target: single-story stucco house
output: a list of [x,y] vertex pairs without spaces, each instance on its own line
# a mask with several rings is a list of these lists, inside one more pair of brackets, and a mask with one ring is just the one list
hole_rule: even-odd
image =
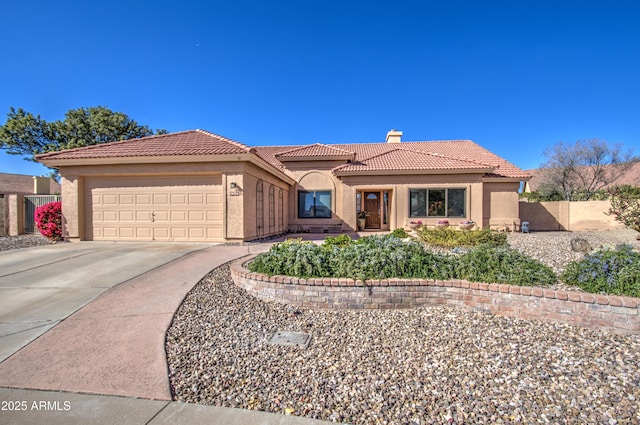
[[529,175],[514,165],[469,140],[402,142],[400,131],[390,130],[384,143],[327,144],[251,147],[200,129],[109,143],[39,155],[36,160],[58,169],[62,179],[62,200],[66,237],[71,240],[245,241],[290,231],[335,232],[357,230],[357,213],[367,211],[366,230],[391,230],[419,220],[429,225],[446,218],[453,224],[470,219],[482,227],[506,227],[515,229],[519,226],[518,191],[521,182],[528,180]]

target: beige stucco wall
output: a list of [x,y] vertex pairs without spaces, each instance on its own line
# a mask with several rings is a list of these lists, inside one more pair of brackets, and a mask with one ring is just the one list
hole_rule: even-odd
[[[62,177],[62,203],[66,237],[71,240],[85,240],[84,225],[86,221],[84,214],[84,206],[87,202],[84,198],[84,180],[93,177],[126,176],[148,176],[169,177],[173,175],[191,175],[195,176],[222,175],[223,189],[223,236],[225,240],[248,240],[256,237],[255,220],[255,184],[258,178],[265,179],[265,208],[268,208],[268,189],[270,185],[287,190],[288,184],[252,164],[245,162],[205,162],[199,163],[126,164],[77,166],[60,167],[59,171]],[[284,194],[285,212],[288,195]],[[236,183],[236,188],[231,188],[231,182]],[[276,192],[276,210],[277,208],[277,190]]]
[[[328,170],[298,170],[292,172],[293,177],[299,182],[290,193],[290,205],[289,212],[291,219],[290,229],[296,230],[300,226],[342,225],[344,231],[357,229],[356,207],[355,203],[357,191],[389,191],[389,197],[388,224],[382,226],[382,230],[390,230],[400,227],[404,227],[411,220],[419,219],[428,224],[434,225],[440,218],[415,217],[409,218],[409,189],[430,188],[465,188],[467,197],[466,202],[467,217],[454,219],[461,221],[468,219],[481,223],[483,219],[483,184],[481,175],[468,174],[464,175],[454,174],[432,175],[423,175],[347,176],[336,177]],[[333,214],[332,219],[297,219],[297,194],[297,190],[333,190],[332,202]],[[515,201],[517,204],[517,192],[515,192]]]
[[[243,228],[244,240],[248,240],[265,237],[274,234],[279,234],[285,232],[289,223],[288,221],[289,217],[287,213],[289,202],[289,185],[277,178],[261,169],[249,163],[243,173],[243,200],[244,217]],[[257,227],[258,216],[257,211],[257,187],[259,181],[262,181],[263,200],[262,205],[262,221],[263,229],[260,233]],[[272,231],[269,225],[269,191],[272,186],[274,189],[274,211],[273,211],[275,223]],[[278,200],[278,193],[281,188],[283,192],[282,226],[280,226],[280,218]],[[229,209],[229,216],[236,213]]]
[[566,230],[570,231],[601,230],[620,229],[625,227],[616,221],[613,217],[606,214],[610,206],[610,201],[580,201],[572,202],[566,201],[544,202],[532,202],[520,201],[520,216],[522,221],[526,221],[530,223],[529,228],[534,231],[549,231]]
[[518,191],[520,184],[519,182],[485,182],[483,193],[483,219],[482,223],[483,227],[490,227],[497,230],[503,230],[514,231],[519,230],[520,222]]
[[[498,226],[519,224],[519,210],[517,196],[518,182],[485,182],[481,174],[457,174],[423,175],[395,174],[380,176],[335,176],[331,171],[337,161],[325,161],[315,165],[311,162],[286,163],[291,168],[288,173],[297,182],[292,186],[277,176],[252,163],[244,161],[230,162],[169,163],[155,164],[124,164],[59,167],[62,178],[62,200],[66,237],[75,240],[84,240],[84,204],[84,182],[86,178],[117,176],[156,176],[187,175],[202,176],[218,174],[222,176],[223,194],[223,239],[231,241],[250,240],[301,228],[324,228],[331,227],[348,231],[357,229],[356,206],[356,191],[389,191],[388,223],[382,226],[382,230],[390,230],[407,225],[409,221],[418,219],[429,225],[433,225],[441,218],[409,217],[409,190],[427,188],[466,188],[466,217],[452,218],[452,224],[467,219],[484,226]],[[330,190],[332,194],[332,217],[328,219],[298,219],[298,190]],[[263,182],[263,201],[262,205],[263,229],[258,230],[256,189],[259,181]],[[274,195],[273,215],[275,223],[271,227],[269,220],[270,215],[269,192],[272,187]],[[278,194],[281,189],[283,194],[283,215],[279,211]]]

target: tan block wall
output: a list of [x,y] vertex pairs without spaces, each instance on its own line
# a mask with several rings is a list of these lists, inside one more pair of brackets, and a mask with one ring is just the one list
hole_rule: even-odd
[[53,179],[46,177],[36,177],[27,175],[0,173],[0,193],[7,194],[55,194],[60,193],[61,185]]
[[7,199],[4,194],[0,194],[0,236],[8,236],[8,222],[7,218],[8,214],[8,206]]
[[14,236],[23,234],[25,229],[24,216],[24,195],[16,194],[12,194],[8,196],[8,232],[9,236]]
[[606,214],[610,206],[610,201],[579,201],[573,202],[565,201],[543,202],[539,203],[520,201],[520,220],[529,222],[530,230],[537,231],[556,231],[560,230],[575,231],[601,230],[624,229],[623,225],[617,222],[613,217]]
[[624,229],[626,227],[615,220],[614,217],[606,214],[611,206],[610,201],[586,201],[572,202],[569,204],[570,208],[569,219],[569,230],[573,231],[592,230]]

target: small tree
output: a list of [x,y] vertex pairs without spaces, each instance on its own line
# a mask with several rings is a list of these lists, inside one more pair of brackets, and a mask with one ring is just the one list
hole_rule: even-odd
[[141,125],[123,113],[113,111],[103,106],[92,107],[69,110],[65,115],[65,119],[51,122],[47,122],[38,115],[36,116],[20,108],[16,109],[11,107],[4,125],[0,125],[0,148],[11,154],[24,156],[29,160],[34,161],[34,155],[65,149],[81,147],[122,140],[167,133],[166,129],[154,131],[146,125]]
[[565,200],[571,201],[580,199],[589,200],[599,191],[614,183],[633,166],[634,157],[631,150],[623,151],[621,145],[609,145],[607,142],[597,139],[578,141],[572,145],[561,142],[545,149],[544,155],[547,159],[540,171],[541,191],[551,192],[556,191],[562,193]]
[[630,186],[619,186],[609,190],[611,202],[611,206],[609,210],[609,215],[613,215],[615,220],[640,233],[640,188],[634,188]]
[[62,240],[63,236],[62,231],[62,219],[61,202],[57,201],[58,202],[51,202],[37,208],[36,208],[34,216],[37,227],[41,234],[51,240]]

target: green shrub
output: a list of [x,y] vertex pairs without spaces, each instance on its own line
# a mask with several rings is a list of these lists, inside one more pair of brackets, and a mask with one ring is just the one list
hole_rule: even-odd
[[588,292],[631,296],[640,298],[640,253],[633,251],[630,246],[626,245],[614,250],[603,250],[586,254],[583,259],[570,263],[560,278],[567,284],[577,286]]
[[344,247],[349,245],[354,241],[349,236],[345,234],[340,234],[342,235],[334,236],[330,236],[326,238],[325,239],[323,245],[326,246],[331,246]]
[[408,237],[409,236],[405,230],[404,228],[397,228],[391,232],[390,235],[397,238],[403,239]]
[[364,237],[343,246],[336,244],[325,244],[321,246],[300,240],[291,240],[276,244],[267,252],[257,256],[249,265],[250,271],[271,275],[285,275],[301,277],[341,277],[364,280],[371,279],[407,278],[442,279],[460,278],[475,281],[493,283],[508,283],[518,285],[548,285],[556,282],[556,275],[551,269],[507,246],[495,247],[487,244],[476,247],[466,254],[458,256],[428,252],[421,244],[412,241],[406,242],[389,235]]
[[404,243],[401,239],[386,235],[380,236],[376,235],[360,238],[352,245],[335,252],[333,266],[335,277],[344,277],[356,279],[383,279],[395,277],[402,278],[427,278],[442,279],[451,277],[452,266],[448,256],[427,252],[420,244],[413,242]]
[[462,246],[471,247],[483,244],[490,244],[496,246],[506,245],[507,241],[507,234],[493,231],[488,228],[461,231],[453,228],[431,228],[423,227],[419,232],[420,238],[428,244],[441,247],[450,248],[458,246]]
[[458,278],[465,279],[470,281],[492,283],[505,283],[523,286],[541,286],[554,284],[558,278],[551,268],[507,246],[494,247],[488,244],[483,244],[473,249],[468,253],[458,257],[456,270]]
[[443,279],[453,277],[453,264],[448,256],[427,252],[420,244],[413,242],[406,243],[395,237],[385,235],[364,237],[342,246],[335,244],[324,244],[320,246],[300,240],[289,240],[272,246],[270,250],[257,256],[249,265],[249,271],[271,275],[287,275],[301,277],[341,277],[365,280],[370,279],[382,279],[394,277]]
[[332,271],[328,266],[331,251],[320,247],[312,242],[306,241],[299,239],[293,239],[280,243],[274,244],[268,252],[258,255],[249,265],[249,271],[271,275],[284,275],[302,277],[317,277],[330,276]]

